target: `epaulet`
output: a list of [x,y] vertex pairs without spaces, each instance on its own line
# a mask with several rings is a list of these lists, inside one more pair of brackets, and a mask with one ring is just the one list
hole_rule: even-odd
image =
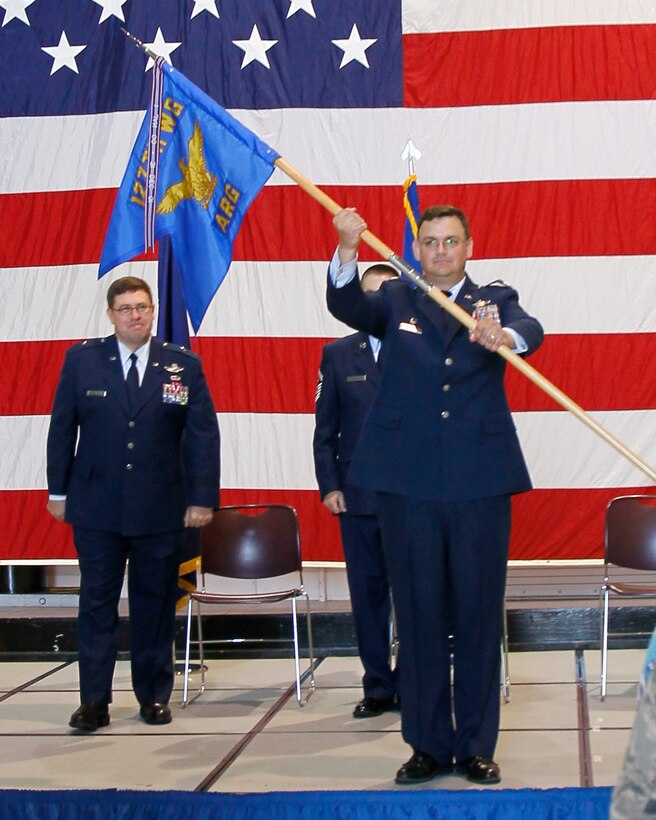
[[84,350],[102,346],[106,342],[106,338],[95,338],[82,341],[75,344],[69,348],[69,353],[76,353],[80,352]]
[[188,356],[191,358],[198,359],[198,355],[192,350],[184,346],[179,345],[171,342],[163,342],[161,347],[170,352],[181,355]]
[[506,282],[500,279],[496,279],[481,287],[503,287],[512,288],[513,286]]

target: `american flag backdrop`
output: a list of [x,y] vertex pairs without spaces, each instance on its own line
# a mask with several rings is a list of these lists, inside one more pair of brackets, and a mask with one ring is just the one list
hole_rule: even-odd
[[[74,558],[69,528],[46,516],[45,441],[51,405],[65,349],[74,341],[111,332],[103,308],[110,279],[131,273],[157,285],[157,256],[143,256],[97,281],[99,255],[117,191],[148,99],[151,61],[119,32],[123,25],[177,68],[342,205],[357,206],[374,234],[401,253],[405,218],[402,202],[407,167],[399,156],[409,136],[422,152],[416,171],[421,205],[452,202],[470,216],[475,258],[468,271],[480,284],[499,278],[517,286],[525,306],[543,321],[548,340],[530,362],[651,465],[656,462],[656,9],[655,0],[554,0],[550,2],[448,0],[0,0],[0,510],[2,559]],[[330,215],[277,170],[251,207],[237,239],[232,267],[210,307],[193,346],[201,355],[219,415],[222,434],[222,503],[283,500],[299,510],[306,560],[342,561],[336,523],[319,502],[312,462],[314,391],[321,346],[348,331],[328,315],[324,301],[326,263],[336,243]],[[515,499],[511,558],[596,558],[602,554],[604,505],[612,495],[653,488],[649,479],[517,373],[510,372],[507,389],[536,490]],[[374,262],[374,253],[363,246],[360,259]]]

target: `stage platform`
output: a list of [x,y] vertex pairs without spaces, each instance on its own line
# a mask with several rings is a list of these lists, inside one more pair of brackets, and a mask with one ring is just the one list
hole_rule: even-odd
[[[409,792],[393,783],[395,771],[410,755],[401,737],[399,713],[387,713],[375,719],[353,719],[352,709],[361,696],[359,659],[352,657],[326,657],[319,660],[316,670],[316,690],[306,707],[299,707],[292,693],[293,662],[288,659],[228,659],[208,661],[208,691],[184,710],[180,708],[180,679],[172,700],[174,721],[167,727],[150,727],[141,722],[130,686],[128,662],[118,662],[110,726],[88,736],[74,734],[66,724],[78,701],[76,662],[8,662],[0,664],[0,733],[5,751],[0,772],[0,789],[95,789],[178,790],[188,792],[250,793],[343,790]],[[599,699],[599,652],[594,650],[563,650],[547,652],[512,652],[510,702],[502,704],[500,737],[496,755],[504,776],[499,789],[612,786],[617,778],[634,718],[636,686],[644,658],[644,650],[615,650],[611,651],[609,695],[602,704]],[[476,789],[461,776],[450,775],[410,789],[459,791]]]
[[[214,818],[254,818],[291,817],[377,819],[402,815],[424,818],[470,816],[475,807],[480,818],[606,818],[610,791],[618,775],[635,715],[636,688],[656,614],[653,602],[614,607],[613,624],[625,633],[611,642],[608,696],[603,704],[599,701],[598,594],[601,567],[510,568],[507,599],[511,685],[509,702],[504,702],[497,756],[503,778],[501,785],[482,790],[453,774],[410,789],[394,785],[394,772],[411,755],[400,734],[400,715],[391,712],[372,720],[353,720],[352,709],[362,695],[349,602],[313,601],[317,689],[306,707],[297,706],[292,686],[293,664],[288,651],[275,648],[271,639],[289,630],[289,616],[279,609],[221,611],[207,623],[213,638],[258,635],[263,639],[255,648],[241,644],[214,649],[208,662],[208,691],[187,709],[180,708],[181,681],[178,677],[172,701],[174,720],[169,727],[149,727],[141,722],[130,685],[127,655],[127,611],[122,604],[122,651],[116,674],[111,726],[87,737],[74,734],[66,725],[79,700],[75,646],[76,593],[44,591],[33,598],[0,596],[0,732],[5,750],[0,776],[8,818],[49,818],[58,804],[70,820],[175,816]],[[180,618],[177,651],[181,656],[184,619]]]

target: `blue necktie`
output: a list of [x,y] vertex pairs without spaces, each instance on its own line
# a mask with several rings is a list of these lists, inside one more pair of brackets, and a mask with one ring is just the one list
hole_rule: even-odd
[[127,373],[126,383],[129,405],[132,410],[134,410],[137,404],[139,392],[139,376],[137,366],[137,356],[134,352],[130,355],[131,365]]

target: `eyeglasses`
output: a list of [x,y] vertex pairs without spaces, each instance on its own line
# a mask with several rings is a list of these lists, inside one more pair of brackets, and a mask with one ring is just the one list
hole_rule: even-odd
[[140,303],[132,306],[128,305],[124,305],[118,308],[112,308],[115,312],[119,312],[121,314],[126,317],[130,315],[135,311],[139,314],[144,314],[153,309],[153,305],[144,303]]
[[430,250],[437,249],[443,245],[446,250],[454,249],[462,243],[467,241],[467,239],[454,236],[449,236],[443,239],[439,239],[432,237],[428,237],[420,241],[420,244],[424,247]]

